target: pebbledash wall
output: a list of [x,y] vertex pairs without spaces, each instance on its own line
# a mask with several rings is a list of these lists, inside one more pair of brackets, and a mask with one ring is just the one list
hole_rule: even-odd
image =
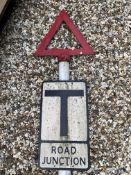
[[[38,151],[40,120],[39,121],[40,111],[41,87],[43,81],[48,80],[58,80],[58,61],[52,57],[40,58],[34,57],[33,54],[41,40],[45,36],[61,9],[65,8],[70,16],[96,52],[96,56],[79,56],[73,57],[70,66],[70,74],[71,80],[85,80],[90,87],[89,96],[90,110],[89,108],[90,118],[90,151],[91,167],[89,171],[83,173],[74,171],[73,174],[94,175],[128,175],[131,173],[130,164],[131,161],[129,152],[131,143],[131,138],[130,134],[131,110],[130,105],[131,101],[131,65],[130,46],[131,36],[129,32],[131,27],[130,23],[131,17],[129,14],[130,4],[129,0],[71,0],[60,1],[58,0],[18,0],[11,16],[0,35],[0,48],[1,70],[0,76],[1,108],[0,112],[1,122],[1,150],[0,163],[1,175],[43,175],[52,174],[56,175],[58,171],[51,171],[41,170],[38,166]],[[80,47],[74,40],[72,35],[67,31],[64,25],[56,36],[50,47]]]

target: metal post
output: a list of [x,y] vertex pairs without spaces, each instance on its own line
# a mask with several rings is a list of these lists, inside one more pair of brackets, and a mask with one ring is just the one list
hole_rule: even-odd
[[61,61],[60,63],[59,61],[59,80],[69,80],[69,62],[65,61]]
[[[59,80],[69,80],[69,62],[65,61],[60,61],[59,64]],[[61,175],[71,175],[71,171],[63,170],[59,170],[58,174]],[[63,138],[62,138],[63,140],[65,139]]]
[[59,175],[71,175],[71,171],[63,170],[59,170]]

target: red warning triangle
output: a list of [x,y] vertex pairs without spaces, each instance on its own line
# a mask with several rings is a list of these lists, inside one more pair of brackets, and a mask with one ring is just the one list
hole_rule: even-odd
[[[68,15],[66,11],[64,10],[62,10],[59,15],[56,19],[50,30],[42,41],[39,45],[36,52],[35,51],[35,56],[40,56],[38,57],[47,56],[56,56],[61,57],[63,55],[69,57],[67,56],[80,55],[90,55],[95,54],[95,53],[90,45],[86,41],[84,37],[78,29],[74,24],[70,17]],[[78,41],[80,43],[81,47],[80,49],[58,49],[56,48],[48,49],[48,45],[49,45],[54,36],[57,32],[61,26],[61,25],[64,21],[65,22],[69,29],[74,35]]]

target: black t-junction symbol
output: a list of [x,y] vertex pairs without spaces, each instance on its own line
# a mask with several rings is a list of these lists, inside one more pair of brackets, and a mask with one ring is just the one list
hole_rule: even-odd
[[50,97],[48,96],[52,97],[57,96],[61,98],[61,104],[60,119],[60,136],[67,136],[68,134],[68,97],[73,96],[84,96],[84,91],[82,90],[45,90],[45,96]]

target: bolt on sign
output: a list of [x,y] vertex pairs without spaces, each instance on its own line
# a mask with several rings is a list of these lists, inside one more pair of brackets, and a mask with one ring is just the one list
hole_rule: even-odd
[[[88,117],[88,113],[87,106],[88,108],[87,95],[87,87],[85,81],[47,81],[43,83],[42,88],[41,116],[40,144],[39,155],[39,166],[44,169],[82,170],[89,169],[89,140]],[[70,57],[74,55],[93,55],[94,52],[89,43],[87,43],[84,37],[73,23],[65,10],[62,10],[48,33],[39,45],[37,50],[34,56],[42,57],[48,55],[58,57],[58,62],[69,62],[71,58]],[[72,32],[82,47],[79,49],[58,49],[56,48],[52,49],[48,49],[49,44],[63,22],[65,22],[70,31]]]

